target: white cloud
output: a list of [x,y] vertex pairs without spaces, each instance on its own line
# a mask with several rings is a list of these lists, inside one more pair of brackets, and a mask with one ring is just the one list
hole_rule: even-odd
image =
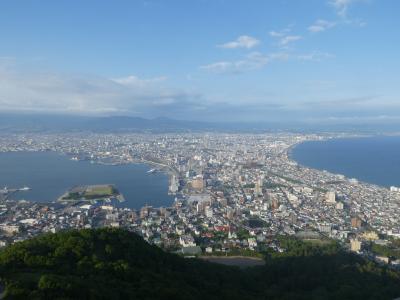
[[271,37],[280,37],[284,36],[284,33],[275,31],[270,31],[269,34]]
[[249,49],[254,47],[260,44],[260,41],[257,39],[253,37],[245,35],[241,35],[243,36],[239,36],[235,41],[228,42],[224,44],[220,45],[219,45],[216,47],[232,49],[239,48],[245,48]]
[[244,57],[243,59],[235,61],[222,61],[203,66],[200,67],[200,69],[207,70],[214,73],[240,73],[253,70],[259,69],[263,67],[272,61],[277,60],[284,60],[288,58],[287,54],[281,53],[263,54],[259,52],[252,52]]
[[113,115],[117,114],[130,115],[138,115],[150,117],[164,115],[183,109],[189,110],[193,103],[199,103],[200,94],[170,87],[167,84],[165,77],[143,78],[134,75],[123,78],[110,79],[98,76],[36,72],[31,72],[12,67],[0,68],[0,111],[23,111],[96,115]]
[[289,27],[286,28],[279,31],[270,31],[269,34],[270,36],[275,38],[280,37],[282,37],[288,35],[288,34],[291,30],[291,28]]
[[335,9],[338,15],[343,18],[347,16],[348,9],[351,5],[360,0],[330,0],[330,2],[329,2]]
[[287,48],[287,46],[291,43],[302,39],[302,36],[298,35],[290,35],[291,29],[292,28],[288,27],[284,29],[279,31],[270,31],[269,34],[272,38],[274,38],[278,40],[278,45],[283,48]]
[[162,82],[167,80],[166,76],[157,77],[148,79],[143,79],[133,75],[128,76],[120,78],[111,79],[114,81],[122,85],[143,87],[147,85]]
[[235,64],[234,62],[224,61],[219,61],[221,62],[217,62],[206,65],[200,67],[200,69],[208,70],[217,73],[224,73],[232,69]]
[[308,27],[308,31],[315,33],[320,32],[322,32],[328,29],[332,28],[336,26],[336,22],[332,22],[320,19],[319,19],[312,25]]
[[325,52],[313,51],[315,52],[310,52],[312,53],[298,55],[297,58],[304,61],[314,61],[319,62],[325,59],[333,58],[335,56],[331,54]]
[[333,58],[335,55],[326,52],[314,51],[309,53],[303,54],[288,53],[287,51],[282,51],[278,52],[266,54],[258,52],[253,52],[243,57],[244,58],[239,60],[233,61],[221,61],[202,66],[199,68],[210,72],[220,74],[235,74],[260,69],[264,67],[268,64],[274,61],[286,61],[290,59],[293,60],[310,61],[319,62],[325,59]]
[[285,36],[280,39],[279,44],[282,46],[287,46],[288,44],[302,39],[302,37],[298,35],[287,35],[289,36]]

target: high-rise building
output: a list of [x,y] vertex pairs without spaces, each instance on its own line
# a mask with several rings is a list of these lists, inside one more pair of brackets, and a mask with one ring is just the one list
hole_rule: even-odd
[[278,200],[274,198],[273,200],[272,198],[271,205],[272,210],[275,210],[279,208],[279,204],[280,205]]
[[263,192],[262,194],[262,189],[263,183],[261,178],[258,178],[258,179],[255,184],[254,192],[255,196],[262,196]]
[[169,188],[170,193],[174,194],[178,192],[179,188],[179,182],[174,174],[173,176],[172,174]]
[[205,209],[205,214],[207,218],[212,218],[213,216],[213,211],[211,207],[210,206],[206,206]]
[[328,191],[325,196],[325,199],[327,203],[336,203],[336,193],[333,191]]
[[202,175],[198,175],[192,180],[191,184],[193,189],[202,190],[203,190],[204,186],[204,180]]

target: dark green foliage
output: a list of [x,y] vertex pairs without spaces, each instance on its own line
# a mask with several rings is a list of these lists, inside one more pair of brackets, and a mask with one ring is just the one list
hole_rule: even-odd
[[243,188],[255,188],[255,184],[254,183],[251,183],[243,185]]
[[387,245],[381,245],[373,243],[371,243],[371,251],[375,254],[381,256],[391,257],[393,259],[400,259],[400,241],[398,240],[393,240],[392,242]]
[[65,232],[45,235],[7,247],[0,254],[0,276],[6,289],[5,294],[6,299],[391,299],[400,296],[400,281],[397,273],[382,268],[357,256],[342,252],[336,243],[317,245],[293,239],[281,238],[278,243],[287,250],[283,253],[269,252],[266,266],[244,269],[214,264],[195,259],[185,259],[175,255],[166,253],[154,246],[149,245],[138,236],[127,231],[115,229],[98,229]]
[[49,234],[10,246],[0,253],[0,276],[6,285],[6,294],[8,298],[30,299],[35,298],[53,299],[57,298],[108,299],[218,299],[229,296],[232,291],[232,299],[238,298],[251,299],[251,293],[247,295],[246,291],[248,279],[239,284],[240,288],[234,285],[240,283],[236,275],[237,269],[221,266],[197,260],[188,260],[175,255],[166,253],[155,246],[148,245],[141,237],[127,231],[114,229],[70,231],[56,234]]
[[243,223],[246,223],[244,224],[252,228],[259,228],[266,227],[267,225],[267,223],[263,220],[257,217],[251,217]]

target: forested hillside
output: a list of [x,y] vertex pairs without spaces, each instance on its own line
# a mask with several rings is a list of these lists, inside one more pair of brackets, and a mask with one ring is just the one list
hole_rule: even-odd
[[4,291],[3,296],[7,299],[392,299],[400,296],[400,280],[398,274],[380,267],[357,256],[341,251],[337,244],[314,245],[293,239],[282,238],[281,245],[287,250],[282,253],[266,253],[266,266],[243,269],[214,264],[196,259],[186,259],[173,254],[166,253],[154,246],[149,245],[140,237],[125,230],[111,229],[96,229],[65,232],[45,235],[9,246],[0,252],[0,275]]

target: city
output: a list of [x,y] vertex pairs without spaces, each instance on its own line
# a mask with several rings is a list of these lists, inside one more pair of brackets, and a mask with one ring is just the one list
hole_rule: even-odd
[[400,300],[400,70],[399,0],[252,0],[133,0],[97,1],[50,0],[32,1],[2,0],[0,7],[0,299],[199,300]]
[[147,241],[169,251],[188,256],[258,256],[269,248],[283,252],[276,237],[284,235],[322,242],[328,239],[338,240],[344,248],[376,261],[396,268],[400,263],[400,259],[381,255],[373,245],[383,246],[390,245],[393,239],[400,237],[400,217],[397,213],[400,202],[400,194],[395,186],[390,189],[361,182],[356,179],[304,167],[292,160],[290,154],[292,148],[301,142],[355,136],[348,134],[302,134],[280,133],[258,134],[189,133],[163,134],[117,134],[67,133],[63,134],[12,134],[0,136],[0,151],[54,151],[75,160],[89,160],[95,163],[119,165],[143,162],[155,167],[150,172],[158,170],[167,173],[170,179],[168,192],[176,197],[174,202],[165,207],[145,206],[137,210],[113,205],[104,201],[77,201],[42,203],[7,199],[10,192],[6,188],[1,191],[0,235],[0,245],[4,246],[48,232],[57,232],[68,229],[111,227],[122,227],[139,234]]

